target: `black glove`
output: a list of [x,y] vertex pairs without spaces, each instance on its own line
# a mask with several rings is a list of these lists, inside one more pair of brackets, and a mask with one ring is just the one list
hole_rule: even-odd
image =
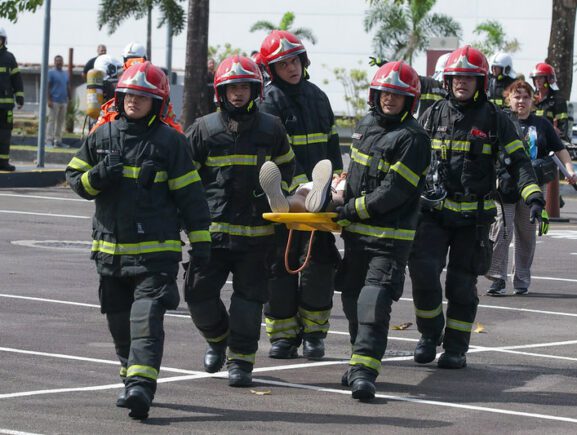
[[530,222],[535,224],[535,221],[538,221],[538,235],[541,236],[544,234],[547,234],[549,227],[549,219],[547,211],[543,209],[543,204],[539,201],[533,201],[530,205]]
[[344,205],[336,207],[335,211],[338,215],[333,219],[339,226],[345,227],[351,224],[353,220],[356,220],[356,212],[350,212],[350,206],[348,203]]
[[117,163],[110,161],[110,157],[108,154],[105,158],[90,170],[90,183],[96,190],[102,190],[110,186],[118,183],[122,179],[123,171],[123,164],[121,161]]
[[24,105],[24,97],[22,96],[16,96],[15,98],[17,106],[20,108],[21,107]]
[[386,63],[387,63],[387,60],[379,57],[370,56],[369,59],[370,59],[369,64],[371,66],[376,66],[380,67]]

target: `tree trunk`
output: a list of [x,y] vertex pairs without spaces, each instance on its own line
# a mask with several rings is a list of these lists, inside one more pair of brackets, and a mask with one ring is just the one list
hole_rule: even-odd
[[151,3],[148,7],[147,22],[147,59],[152,62],[151,55],[151,43],[152,21],[152,5]]
[[181,119],[183,125],[185,129],[192,124],[195,119],[208,113],[209,109],[207,95],[207,69],[208,43],[209,8],[209,0],[189,0],[187,27],[187,36],[184,85],[183,102],[183,113]]
[[552,16],[550,36],[548,48],[548,54],[546,62],[552,65],[556,71],[557,80],[561,95],[567,100],[569,100],[571,92],[573,73],[573,52],[574,44],[575,24],[577,9],[577,0],[552,0]]

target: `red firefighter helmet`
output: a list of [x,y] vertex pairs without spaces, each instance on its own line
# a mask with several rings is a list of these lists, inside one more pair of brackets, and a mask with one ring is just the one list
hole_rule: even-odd
[[463,47],[459,48],[452,52],[447,60],[443,73],[444,80],[446,81],[448,76],[454,76],[458,75],[465,76],[476,76],[484,78],[484,86],[483,91],[486,91],[488,87],[488,75],[489,67],[487,59],[479,50],[467,45]]
[[382,91],[408,96],[413,98],[410,110],[413,113],[417,105],[420,94],[420,80],[416,71],[409,65],[402,61],[393,61],[385,64],[380,67],[375,74],[370,84],[369,97],[369,104],[375,104],[375,92]]
[[124,95],[118,95],[126,93],[147,96],[162,101],[158,114],[164,113],[164,109],[170,94],[170,87],[166,75],[160,68],[155,66],[151,62],[147,61],[146,62],[135,64],[125,70],[118,82],[115,93],[116,105],[123,111],[120,100],[122,100]]
[[559,89],[556,83],[556,73],[554,67],[549,64],[545,63],[538,63],[531,72],[529,76],[533,79],[537,77],[545,77],[551,89],[555,90]]
[[304,57],[303,62],[303,67],[305,68],[309,66],[309,62],[305,47],[299,39],[293,34],[284,30],[273,30],[265,39],[261,45],[260,52],[262,62],[269,68],[271,64],[278,62],[297,55],[301,55]]
[[259,68],[255,62],[249,58],[238,55],[234,55],[223,60],[218,67],[214,76],[214,87],[216,100],[220,102],[225,95],[224,89],[219,91],[220,87],[228,84],[249,82],[253,90],[252,99],[258,98],[262,100],[263,94],[263,79]]

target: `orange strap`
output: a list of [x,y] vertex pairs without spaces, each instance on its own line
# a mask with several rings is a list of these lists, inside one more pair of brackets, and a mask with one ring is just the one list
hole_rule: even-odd
[[306,257],[304,263],[300,267],[295,270],[291,270],[289,263],[289,253],[292,240],[293,229],[290,229],[286,247],[285,250],[285,256],[284,258],[286,271],[290,274],[297,274],[303,270],[307,267],[310,261],[311,254],[314,235],[316,231],[314,229],[309,232],[311,232],[309,240],[309,245],[307,251]]

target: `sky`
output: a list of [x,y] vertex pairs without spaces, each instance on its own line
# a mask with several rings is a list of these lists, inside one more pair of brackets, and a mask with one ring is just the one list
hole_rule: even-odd
[[[377,68],[368,66],[368,58],[372,53],[372,36],[364,31],[363,20],[367,5],[366,0],[252,0],[248,1],[228,0],[210,0],[209,46],[222,46],[227,42],[248,53],[259,47],[267,32],[249,32],[250,26],[260,19],[278,23],[284,12],[291,11],[296,15],[294,26],[311,28],[319,42],[315,45],[304,41],[311,63],[310,72],[311,80],[327,93],[336,113],[347,112],[342,85],[334,78],[333,69],[337,67],[365,69],[371,78]],[[521,50],[513,54],[514,70],[527,76],[534,65],[546,57],[549,38],[552,5],[550,0],[438,0],[432,11],[449,15],[461,24],[463,33],[460,45],[481,39],[472,32],[479,23],[489,20],[497,20],[504,26],[508,40],[515,38],[520,42]],[[74,48],[74,64],[81,65],[96,54],[97,44],[104,43],[108,48],[108,53],[119,58],[125,45],[132,41],[146,43],[146,20],[130,20],[122,24],[114,34],[109,35],[106,27],[99,31],[96,22],[99,2],[95,0],[51,0],[50,60],[57,54],[63,55],[67,64],[68,48]],[[41,7],[36,13],[22,13],[16,24],[0,19],[0,24],[8,32],[8,49],[13,52],[20,63],[40,63],[42,55],[42,44],[45,8]],[[166,53],[166,28],[156,29],[159,16],[153,13],[152,62],[165,67]],[[172,66],[174,70],[183,70],[185,65],[186,31],[173,39]],[[423,53],[414,60],[413,65],[420,74],[426,73],[426,59]],[[577,84],[573,85],[571,101],[577,101]],[[183,6],[186,11],[188,2],[184,1]]]

